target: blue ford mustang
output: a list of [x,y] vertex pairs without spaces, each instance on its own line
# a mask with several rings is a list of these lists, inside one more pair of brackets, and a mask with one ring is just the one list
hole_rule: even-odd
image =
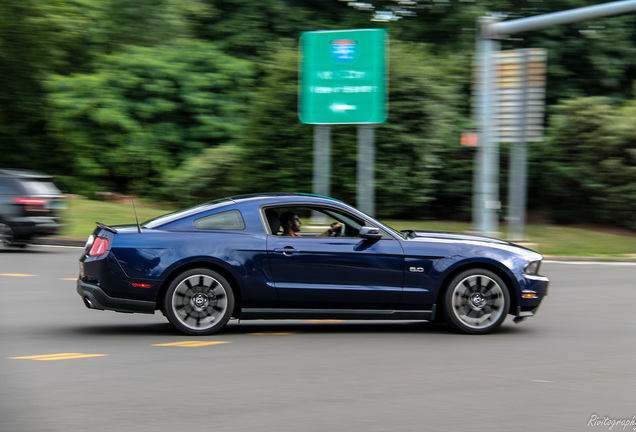
[[88,308],[131,313],[153,313],[160,309],[173,326],[185,334],[205,335],[217,332],[231,319],[349,319],[444,320],[458,331],[471,334],[485,334],[497,329],[510,313],[516,321],[534,315],[548,290],[548,278],[538,275],[542,256],[530,250],[499,240],[469,235],[394,230],[346,204],[330,198],[299,194],[262,194],[227,198],[163,216],[139,225],[110,227],[99,223],[89,239],[81,259],[77,290]]

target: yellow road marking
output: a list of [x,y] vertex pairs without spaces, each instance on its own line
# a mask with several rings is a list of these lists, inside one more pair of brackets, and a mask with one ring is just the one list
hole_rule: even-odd
[[19,277],[33,277],[38,275],[30,274],[26,274],[8,273],[2,273],[4,274],[0,274],[0,276]]
[[60,278],[60,280],[71,281],[77,281],[78,278]]
[[293,331],[289,331],[291,332],[262,332],[248,333],[248,335],[291,335],[299,333],[300,332]]
[[153,346],[170,346],[191,347],[200,347],[204,346],[221,344],[232,343],[227,341],[184,341],[180,342],[177,342],[161,344],[153,344]]
[[104,356],[108,356],[108,354],[95,354],[73,353],[57,353],[59,354],[36,355],[32,356],[16,357],[10,357],[10,359],[17,359],[34,360],[45,361],[64,360],[81,358],[100,357]]

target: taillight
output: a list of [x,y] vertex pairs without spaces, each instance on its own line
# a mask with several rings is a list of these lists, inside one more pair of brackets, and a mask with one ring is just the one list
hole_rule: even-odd
[[100,256],[105,254],[108,248],[109,244],[109,240],[105,238],[100,237],[96,237],[89,251],[88,256]]
[[46,207],[48,201],[47,199],[31,198],[18,197],[14,197],[13,200],[18,203],[24,206],[24,210],[28,213],[46,213],[49,211]]

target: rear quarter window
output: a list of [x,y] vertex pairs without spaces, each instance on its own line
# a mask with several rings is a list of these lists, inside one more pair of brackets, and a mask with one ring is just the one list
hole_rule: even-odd
[[60,195],[61,193],[59,189],[50,181],[45,181],[30,180],[21,182],[26,192],[31,195]]
[[225,212],[219,213],[194,220],[194,225],[197,229],[214,230],[241,230],[245,229],[245,224],[241,214],[237,209]]

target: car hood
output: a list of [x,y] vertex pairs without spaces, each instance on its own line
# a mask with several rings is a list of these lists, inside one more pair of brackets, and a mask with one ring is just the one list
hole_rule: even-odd
[[453,240],[462,241],[469,241],[489,243],[505,245],[512,245],[511,243],[501,240],[494,238],[480,236],[476,235],[456,233],[440,232],[412,231],[414,236],[412,239],[416,240],[424,238],[427,239]]
[[476,235],[456,233],[415,231],[410,231],[407,237],[407,242],[413,244],[429,242],[452,244],[456,244],[473,245],[476,249],[471,249],[471,253],[478,255],[488,254],[485,250],[489,249],[509,252],[528,260],[538,260],[543,259],[543,256],[535,251],[519,245],[498,239]]

